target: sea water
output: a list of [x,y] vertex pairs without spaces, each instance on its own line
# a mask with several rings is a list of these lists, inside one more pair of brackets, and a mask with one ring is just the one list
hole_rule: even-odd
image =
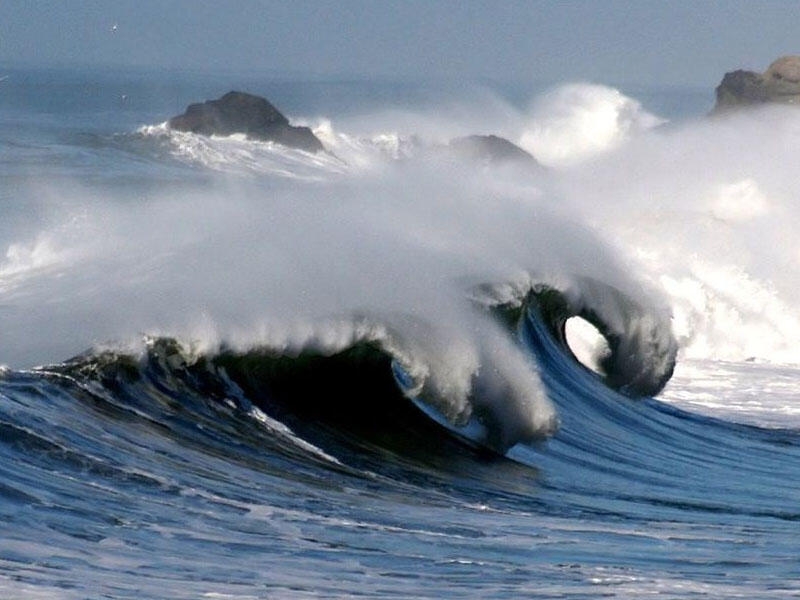
[[[796,162],[800,115],[784,107],[711,118],[712,90],[635,88],[584,82],[533,84],[308,80],[276,76],[13,69],[0,84],[0,413],[0,596],[7,598],[311,598],[315,597],[546,598],[644,597],[785,598],[800,596],[797,523],[800,518],[800,351],[800,280]],[[219,97],[231,88],[266,96],[295,123],[311,126],[328,151],[315,155],[237,136],[208,138],[170,130],[165,121],[193,102]],[[466,160],[447,151],[451,139],[471,134],[500,135],[533,154],[539,167]],[[562,333],[568,315],[584,324]]]

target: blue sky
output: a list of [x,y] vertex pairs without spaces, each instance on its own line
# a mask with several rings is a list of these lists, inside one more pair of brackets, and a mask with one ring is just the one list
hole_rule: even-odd
[[342,1],[196,0],[0,0],[0,68],[19,66],[64,66],[119,65],[217,72],[227,70],[284,74],[289,76],[484,79],[514,82],[585,80],[612,83],[670,84],[714,86],[725,71],[740,67],[762,70],[778,55],[800,53],[800,8],[796,2],[746,0],[712,1],[508,1],[362,0]]

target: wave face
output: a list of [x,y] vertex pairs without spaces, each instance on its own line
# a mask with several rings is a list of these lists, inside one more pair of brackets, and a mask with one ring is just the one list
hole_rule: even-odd
[[684,412],[654,400],[631,401],[575,361],[537,305],[530,305],[517,324],[520,339],[560,417],[560,427],[547,442],[515,445],[504,458],[461,440],[473,430],[441,427],[405,398],[392,375],[392,357],[372,343],[358,343],[336,354],[277,355],[263,350],[196,356],[171,339],[150,339],[143,354],[100,353],[30,372],[6,372],[0,380],[3,466],[2,507],[6,522],[1,587],[10,597],[43,594],[69,599],[98,594],[155,598],[225,594],[243,598],[261,588],[284,597],[347,595],[355,588],[370,594],[419,594],[424,597],[502,589],[513,595],[530,585],[546,595],[599,593],[633,596],[658,588],[676,596],[701,592],[722,597],[773,589],[778,597],[794,595],[799,443],[797,431],[757,429]]
[[[81,97],[87,87],[61,82],[60,106],[30,104],[24,88],[0,98],[4,148],[0,269],[0,486],[0,596],[73,598],[324,597],[637,597],[658,592],[673,597],[794,597],[800,497],[800,421],[791,403],[800,389],[797,217],[793,149],[800,117],[786,108],[670,123],[616,88],[572,83],[514,103],[492,90],[358,87],[359,106],[336,100],[340,86],[274,84],[294,122],[310,125],[329,151],[314,155],[236,136],[207,138],[168,130],[161,122],[176,110],[147,84],[108,80],[103,87],[114,100],[103,110]],[[544,168],[474,159],[449,151],[449,139],[477,133],[500,135],[533,152]],[[322,86],[334,109],[306,96]],[[20,86],[50,85],[30,73]]]

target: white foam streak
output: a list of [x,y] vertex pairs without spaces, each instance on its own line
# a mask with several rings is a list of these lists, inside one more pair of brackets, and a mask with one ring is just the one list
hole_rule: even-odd
[[343,172],[346,166],[340,159],[329,153],[311,153],[301,150],[289,148],[273,142],[253,140],[242,134],[236,134],[228,136],[205,136],[170,129],[165,122],[159,125],[141,127],[137,133],[143,136],[158,140],[166,144],[171,155],[181,162],[226,173],[266,175],[290,179],[309,180],[313,181],[323,179],[330,175]]
[[313,131],[328,151],[342,160],[350,170],[360,171],[375,168],[385,164],[387,160],[393,161],[407,159],[414,155],[419,145],[413,138],[394,131],[375,132],[367,136],[354,135],[335,129],[333,123],[329,120],[324,120],[313,127]]
[[730,362],[699,360],[687,360],[679,365],[673,379],[664,391],[665,399],[685,409],[710,415],[730,421],[771,428],[796,429],[800,426],[800,405],[797,401],[800,390],[800,370],[795,366],[780,366],[755,362]]

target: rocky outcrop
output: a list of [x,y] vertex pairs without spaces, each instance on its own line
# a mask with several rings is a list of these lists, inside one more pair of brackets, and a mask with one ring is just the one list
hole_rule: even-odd
[[716,103],[714,111],[719,112],[734,108],[758,105],[766,103],[800,104],[800,56],[784,56],[773,62],[764,73],[741,70],[726,73],[721,83],[716,89]]
[[275,142],[288,147],[314,152],[324,150],[322,143],[308,127],[292,126],[286,117],[264,98],[247,93],[231,91],[218,99],[189,105],[184,114],[172,118],[168,122],[169,128],[205,135],[220,135],[225,136],[237,133],[243,134],[252,139]]
[[493,165],[507,163],[514,163],[537,168],[541,166],[531,154],[504,138],[494,135],[471,135],[464,137],[456,138],[450,141],[449,149],[457,155],[466,159],[486,163]]

